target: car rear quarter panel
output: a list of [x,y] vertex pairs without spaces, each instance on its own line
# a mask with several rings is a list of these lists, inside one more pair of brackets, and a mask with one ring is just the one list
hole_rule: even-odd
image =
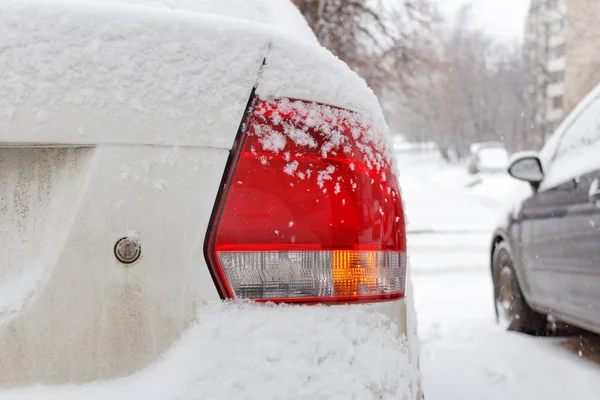
[[[19,305],[0,317],[0,388],[38,383],[52,384],[85,382],[93,380],[114,378],[130,374],[152,362],[177,339],[205,302],[219,299],[203,257],[203,240],[228,153],[224,150],[151,146],[111,146],[107,145],[83,150],[78,167],[81,178],[68,180],[60,164],[50,171],[48,178],[31,179],[23,182],[24,213],[22,219],[2,218],[2,224],[11,224],[13,234],[19,234],[27,226],[35,226],[38,231],[47,231],[42,244],[29,240],[30,248],[17,248],[33,257],[28,263],[18,264],[21,274],[1,274],[8,264],[0,265],[2,286],[23,287]],[[69,187],[71,196],[67,207],[49,207],[40,209],[36,200],[39,187],[43,185]],[[115,242],[125,236],[137,237],[142,247],[141,259],[130,265],[119,264],[113,253]],[[31,165],[37,165],[34,148],[9,149],[19,151],[21,160]],[[63,219],[61,224],[47,225],[57,218]],[[24,234],[21,240],[37,237]],[[20,168],[19,173],[27,173],[28,169]]]
[[274,31],[268,27],[243,20],[176,10],[127,4],[122,2],[87,1],[1,0],[0,5],[0,19],[2,23],[2,41],[0,55],[0,143],[40,144],[152,144],[207,147],[230,149],[251,93]]
[[[24,147],[33,145],[85,147],[79,183],[71,187],[74,206],[67,212],[64,228],[54,236],[55,255],[20,308],[4,314],[0,322],[0,388],[41,383],[51,384],[76,383],[126,376],[154,362],[196,317],[197,310],[206,302],[219,300],[203,256],[203,242],[228,156],[248,100],[267,56],[256,91],[259,96],[295,98],[320,102],[360,112],[377,124],[382,135],[388,132],[377,100],[364,81],[326,50],[256,24],[175,11],[165,18],[164,11],[102,2],[75,8],[76,2],[59,2],[2,0],[0,6],[3,22],[3,46],[0,50],[0,69],[10,72],[0,76],[0,146],[20,146],[24,158],[35,156]],[[143,250],[140,260],[127,268],[116,261],[112,249],[118,239],[127,235],[138,236]],[[390,316],[402,332],[406,332],[406,306],[404,300],[365,306]],[[39,46],[26,45],[33,38]]]

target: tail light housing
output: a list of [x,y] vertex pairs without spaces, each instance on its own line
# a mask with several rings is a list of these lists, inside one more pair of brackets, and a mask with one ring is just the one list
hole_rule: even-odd
[[406,268],[406,246],[404,214],[399,190],[383,135],[375,130],[367,120],[353,112],[317,103],[287,99],[253,99],[241,129],[214,212],[205,247],[206,256],[211,272],[222,298],[243,298],[261,301],[301,303],[332,302],[370,302],[396,299],[404,296]]

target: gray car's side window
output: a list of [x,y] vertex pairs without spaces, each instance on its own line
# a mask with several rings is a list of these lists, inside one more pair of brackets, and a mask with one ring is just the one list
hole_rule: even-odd
[[541,191],[553,188],[566,182],[570,179],[577,178],[600,168],[600,94],[587,104],[563,131],[555,146],[551,149],[555,155],[544,165],[545,171],[545,176],[540,188]]
[[592,146],[596,146],[600,141],[600,95],[590,103],[586,109],[581,112],[579,116],[567,130],[559,143],[555,157],[555,161],[577,150]]

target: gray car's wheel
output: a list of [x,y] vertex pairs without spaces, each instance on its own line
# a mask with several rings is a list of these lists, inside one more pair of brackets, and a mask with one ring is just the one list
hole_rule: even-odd
[[516,275],[514,269],[510,254],[505,246],[501,243],[496,247],[493,258],[493,270],[494,292],[497,320],[509,330],[521,332],[533,335],[546,335],[548,331],[547,317],[535,311],[528,305],[522,292]]

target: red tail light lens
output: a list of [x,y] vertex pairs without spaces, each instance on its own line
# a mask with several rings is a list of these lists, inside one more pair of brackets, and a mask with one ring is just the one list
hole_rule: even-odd
[[389,157],[385,156],[383,137],[377,133],[355,113],[316,103],[284,99],[255,100],[230,169],[217,206],[215,222],[210,228],[206,250],[210,267],[223,297],[282,302],[347,302],[395,299],[404,296],[406,264],[405,223],[400,195]]

